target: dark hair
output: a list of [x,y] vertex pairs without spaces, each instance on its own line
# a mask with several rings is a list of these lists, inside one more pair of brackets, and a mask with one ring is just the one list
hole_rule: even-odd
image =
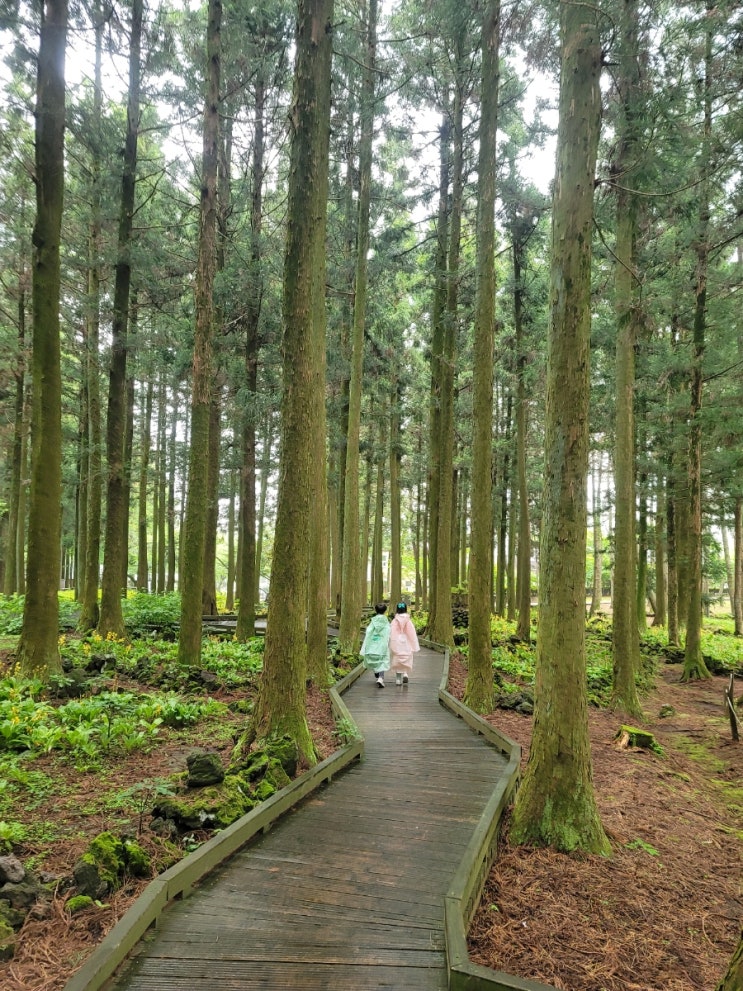
[[387,605],[384,601],[379,603],[375,604],[374,609],[375,609],[375,613],[380,615],[385,613],[387,609]]
[[396,611],[398,614],[403,613],[407,613],[407,604],[404,602],[399,602],[396,607]]

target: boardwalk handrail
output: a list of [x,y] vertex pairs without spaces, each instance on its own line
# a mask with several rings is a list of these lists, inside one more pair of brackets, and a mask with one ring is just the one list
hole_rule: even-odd
[[521,746],[499,731],[448,692],[449,648],[423,639],[427,647],[444,653],[444,667],[438,694],[439,702],[466,723],[473,730],[508,757],[508,762],[485,808],[464,853],[445,897],[445,938],[449,991],[557,991],[554,987],[525,979],[473,963],[469,958],[467,943],[467,931],[480,901],[487,876],[495,858],[502,817],[518,786],[520,775]]
[[[196,883],[247,843],[260,832],[266,832],[275,821],[305,797],[364,754],[364,740],[357,728],[357,737],[230,825],[216,834],[196,850],[152,880],[64,987],[64,991],[98,991],[113,974],[134,947],[174,899],[188,896]],[[341,696],[366,669],[360,664],[330,689],[330,699],[336,721],[345,725],[357,726]]]

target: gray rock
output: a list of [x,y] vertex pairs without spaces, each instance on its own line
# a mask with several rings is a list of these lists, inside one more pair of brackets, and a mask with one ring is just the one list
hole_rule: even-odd
[[24,878],[26,874],[25,869],[20,861],[14,855],[7,855],[5,856],[0,856],[0,884],[7,882],[16,883],[20,883]]
[[224,780],[225,772],[219,754],[202,751],[196,751],[188,756],[187,761],[188,775],[186,783],[188,787],[193,788],[204,787],[220,783]]

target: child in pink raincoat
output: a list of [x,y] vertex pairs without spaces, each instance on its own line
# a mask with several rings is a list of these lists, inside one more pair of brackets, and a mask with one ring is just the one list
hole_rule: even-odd
[[408,683],[413,667],[413,654],[420,650],[417,634],[411,619],[407,612],[407,605],[402,601],[396,605],[396,614],[390,625],[389,647],[390,651],[390,671],[394,671],[396,685],[404,685]]

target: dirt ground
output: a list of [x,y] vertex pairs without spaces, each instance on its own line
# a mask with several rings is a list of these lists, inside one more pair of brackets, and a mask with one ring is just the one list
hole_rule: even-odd
[[[654,691],[642,701],[646,724],[664,751],[664,757],[643,749],[621,749],[614,739],[622,721],[618,714],[589,708],[589,724],[596,795],[602,821],[613,846],[612,858],[559,854],[549,850],[510,847],[506,822],[499,855],[491,872],[468,938],[473,961],[567,991],[712,991],[725,972],[743,923],[743,743],[733,743],[723,704],[724,678],[682,685],[679,665],[660,667]],[[496,727],[522,745],[525,765],[531,736],[532,718],[501,710],[488,718]],[[450,688],[461,697],[467,670],[454,661]],[[673,706],[672,715],[659,717],[662,706]]]
[[[506,834],[470,935],[470,953],[477,962],[568,991],[712,991],[726,967],[743,920],[743,743],[733,745],[722,707],[723,679],[682,686],[677,666],[661,667],[655,692],[643,702],[650,728],[665,751],[665,758],[640,750],[619,750],[614,741],[620,718],[594,708],[589,711],[595,783],[600,812],[615,851],[610,859],[561,855],[545,850],[509,848]],[[146,881],[133,881],[107,900],[107,904],[71,917],[64,904],[69,893],[61,885],[46,916],[25,921],[15,959],[0,964],[1,991],[58,991],[144,888]],[[67,875],[89,840],[103,829],[117,828],[115,816],[88,812],[102,784],[96,774],[82,775],[70,769],[66,777],[67,801],[20,811],[26,823],[52,819],[67,839],[17,850],[23,862],[34,861],[52,875]],[[106,788],[126,789],[140,781],[162,777],[184,767],[188,750],[208,742],[179,734],[150,752],[107,769]],[[309,698],[309,721],[322,758],[337,749],[327,694],[312,691]],[[500,710],[490,717],[498,728],[523,745],[526,761],[532,719]],[[145,828],[140,838],[160,870],[166,866],[161,845]],[[467,671],[454,659],[450,688],[461,696]],[[658,715],[662,705],[672,705],[676,713],[661,720]],[[43,758],[33,766],[43,771]]]

